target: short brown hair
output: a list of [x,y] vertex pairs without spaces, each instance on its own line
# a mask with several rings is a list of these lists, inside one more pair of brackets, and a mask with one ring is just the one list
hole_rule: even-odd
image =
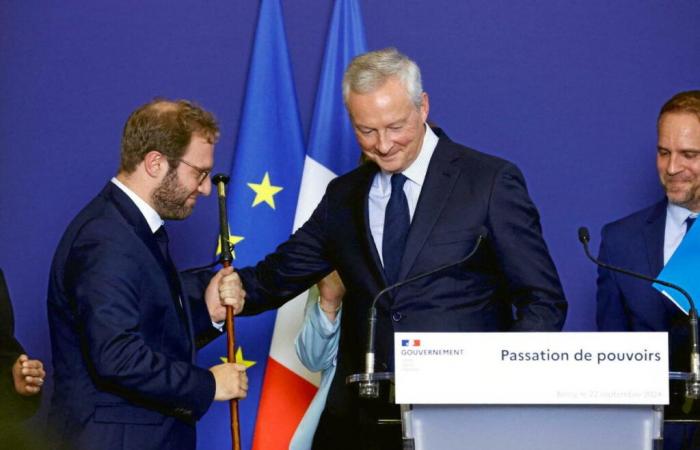
[[172,166],[177,166],[177,160],[181,158],[190,142],[193,134],[199,134],[213,144],[219,139],[219,129],[216,120],[212,113],[205,110],[194,103],[186,100],[179,100],[173,101],[161,98],[157,98],[140,107],[130,115],[124,127],[121,144],[121,153],[120,172],[132,173],[148,152],[155,150],[163,154],[168,160]]
[[700,121],[700,90],[693,90],[689,91],[681,92],[675,95],[662,106],[657,121],[661,119],[662,115],[668,113],[687,113],[694,114]]

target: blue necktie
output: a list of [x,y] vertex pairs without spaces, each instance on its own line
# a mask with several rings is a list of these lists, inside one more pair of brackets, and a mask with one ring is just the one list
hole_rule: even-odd
[[689,232],[695,221],[697,217],[688,216],[685,222],[686,224],[686,234]]
[[403,190],[403,187],[407,179],[403,174],[398,173],[391,176],[391,195],[385,211],[382,247],[382,254],[385,274],[389,285],[397,282],[402,258],[410,226],[410,217],[407,199]]

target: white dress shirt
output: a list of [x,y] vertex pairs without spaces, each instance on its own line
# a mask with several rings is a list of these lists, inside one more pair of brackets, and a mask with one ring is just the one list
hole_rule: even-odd
[[133,201],[146,220],[152,232],[154,233],[165,223],[159,215],[150,205],[116,178],[114,176],[110,181],[121,190]]

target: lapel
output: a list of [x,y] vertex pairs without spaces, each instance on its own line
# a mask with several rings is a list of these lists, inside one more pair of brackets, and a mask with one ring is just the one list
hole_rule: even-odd
[[[650,272],[648,273],[653,277],[658,277],[664,265],[663,261],[665,228],[667,208],[667,199],[665,198],[653,206],[646,220],[644,231],[644,237],[647,253],[648,263]],[[656,293],[662,302],[664,309],[673,317],[681,317],[682,314],[675,304],[660,293]],[[655,292],[655,288],[650,288]]]
[[644,241],[646,249],[649,274],[654,277],[658,276],[663,267],[663,254],[665,227],[666,211],[667,204],[666,198],[653,206],[646,220],[644,228]]
[[[134,232],[149,250],[151,254],[159,264],[160,268],[167,280],[170,280],[171,269],[160,249],[157,241],[146,220],[143,215],[130,198],[120,189],[109,181],[107,185],[104,189],[103,193],[107,199],[113,204]],[[190,346],[194,353],[194,344],[192,322],[190,319],[190,310],[185,297],[185,293],[178,271],[174,270],[177,280],[178,287],[182,298],[182,309],[177,305],[178,299],[178,292],[171,292],[173,307],[176,308],[176,313],[181,319],[185,328],[188,331]],[[168,281],[168,287],[172,284]]]
[[121,215],[137,236],[149,250],[152,255],[156,260],[166,276],[169,272],[168,264],[161,252],[157,242],[146,220],[131,199],[120,189],[112,183],[110,181],[103,192],[109,201],[114,204]]
[[353,202],[355,210],[352,215],[361,221],[361,229],[365,231],[360,236],[360,245],[367,250],[367,254],[369,254],[376,274],[386,284],[386,279],[380,257],[372,236],[369,219],[369,193],[376,174],[379,169],[377,165],[373,163],[366,163],[362,169],[356,192],[357,200]]
[[406,278],[415,261],[443,210],[458,178],[460,171],[457,165],[453,163],[455,156],[450,150],[450,141],[444,137],[440,137],[438,144],[431,159],[411,225],[402,260],[398,279],[402,280]]

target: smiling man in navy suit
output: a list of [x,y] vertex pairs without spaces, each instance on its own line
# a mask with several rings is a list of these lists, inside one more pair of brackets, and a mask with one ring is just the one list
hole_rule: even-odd
[[[666,102],[660,111],[657,122],[658,134],[656,163],[661,184],[665,191],[665,197],[655,204],[603,227],[599,259],[616,266],[626,268],[653,277],[657,277],[679,245],[700,211],[700,90],[679,93]],[[669,335],[670,357],[670,371],[689,371],[689,353],[688,317],[648,282],[599,268],[597,296],[597,324],[601,331],[667,331]],[[689,427],[666,427],[665,437],[667,449],[681,448],[681,440],[688,441],[689,437],[679,436],[691,432]]]
[[386,286],[464,258],[475,246],[479,235],[487,231],[488,236],[472,259],[396,290],[378,303],[376,371],[391,370],[393,363],[393,331],[556,331],[563,327],[567,306],[556,271],[542,236],[538,213],[527,192],[523,176],[513,164],[454,143],[443,133],[426,125],[430,102],[422,87],[419,67],[393,48],[357,56],[348,67],[343,82],[343,96],[359,144],[368,163],[332,181],[312,217],[291,238],[255,267],[245,268],[226,278],[240,278],[247,293],[245,313],[254,313],[280,305],[336,269],[347,289],[344,301],[336,371],[314,440],[314,449],[401,448],[400,428],[383,432],[376,419],[386,413],[398,416],[398,408],[358,401],[357,392],[345,384],[346,375],[363,371],[364,351],[367,344],[367,315],[373,297]]
[[225,319],[225,303],[239,312],[244,304],[240,300],[222,301],[217,290],[226,286],[222,279],[231,269],[197,275],[178,272],[170,258],[164,220],[182,220],[190,215],[199,195],[209,195],[212,186],[209,179],[218,127],[212,114],[189,102],[156,99],[131,114],[123,130],[120,171],[71,223],[62,238],[53,260],[49,282],[48,307],[52,347],[55,386],[49,418],[58,448],[85,450],[134,449],[195,449],[195,422],[206,412],[212,401],[245,397],[248,384],[243,365],[221,364],[205,370],[194,365],[195,349],[220,333],[216,325]]

